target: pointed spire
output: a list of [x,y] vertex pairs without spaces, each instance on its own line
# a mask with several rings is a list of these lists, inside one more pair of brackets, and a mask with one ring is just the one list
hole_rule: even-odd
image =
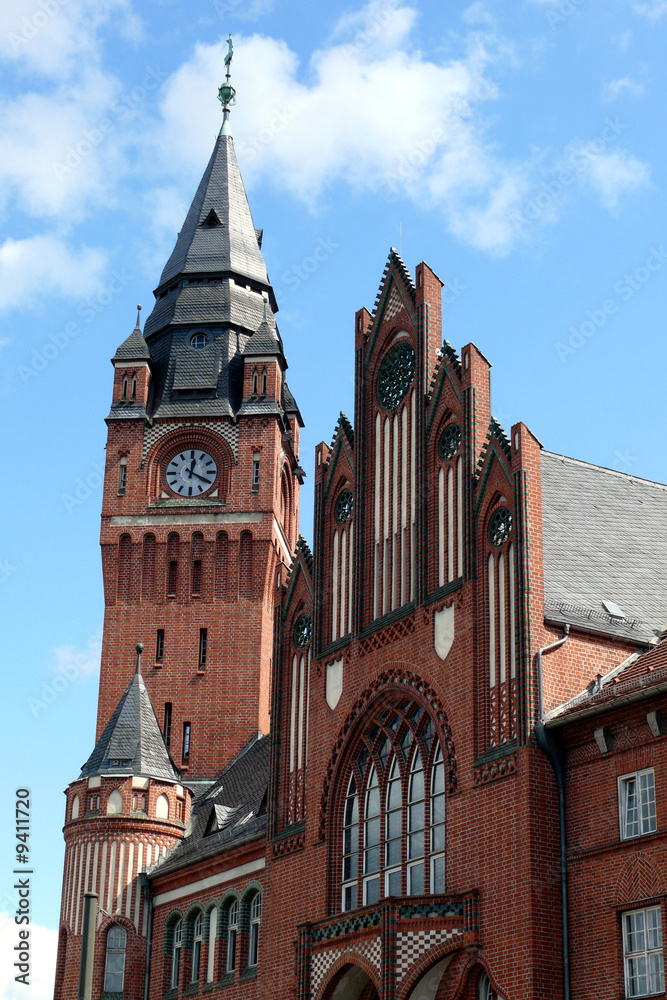
[[135,671],[115,710],[88,760],[82,768],[81,777],[123,775],[131,774],[171,781],[180,781],[180,775],[169,755],[146,687],[141,672],[141,655],[144,646],[139,642],[136,646],[137,659]]
[[137,319],[135,327],[132,332],[118,348],[112,360],[112,364],[118,361],[148,361],[151,357],[149,349],[141,331],[140,324],[140,319],[141,305],[137,305]]
[[233,56],[233,45],[231,33],[228,38],[228,50],[224,61],[226,69],[225,83],[221,85],[218,91],[218,96],[223,108],[223,121],[220,132],[220,136],[231,136],[229,123],[230,107],[234,106],[236,102],[236,92],[234,88],[231,84],[231,64]]

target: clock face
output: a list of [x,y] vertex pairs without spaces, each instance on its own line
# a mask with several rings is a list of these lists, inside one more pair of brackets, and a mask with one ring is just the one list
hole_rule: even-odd
[[173,456],[166,467],[166,483],[173,492],[182,497],[197,497],[205,493],[213,487],[217,476],[217,466],[215,460],[207,453],[199,449],[184,449]]

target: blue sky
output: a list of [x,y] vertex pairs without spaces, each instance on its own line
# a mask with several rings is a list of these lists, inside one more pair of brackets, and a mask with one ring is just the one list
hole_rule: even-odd
[[[227,32],[234,34],[233,80],[239,94],[231,126],[256,225],[265,229],[264,255],[281,306],[278,319],[290,364],[288,377],[307,424],[302,440],[302,465],[311,473],[314,444],[330,438],[339,410],[353,411],[353,320],[355,308],[372,305],[390,245],[398,246],[410,271],[424,258],[445,281],[444,334],[456,348],[473,340],[493,364],[493,412],[505,427],[522,418],[549,449],[665,483],[664,396],[657,387],[667,359],[663,333],[667,284],[665,129],[667,0],[482,0],[476,3],[393,0],[319,5],[265,0],[95,0],[15,0],[0,10],[3,101],[0,107],[0,397],[4,460],[0,586],[5,681],[8,790],[25,784],[33,790],[34,921],[46,930],[57,928],[62,858],[63,791],[93,747],[102,605],[98,541],[101,475],[112,370],[108,359],[134,326],[136,302],[146,310],[211,149],[221,119],[217,95]],[[43,931],[35,1000],[49,996],[54,935]],[[303,491],[302,532],[312,536],[311,474]],[[13,900],[3,871],[0,909],[11,914]],[[6,793],[0,823],[10,832],[12,795]],[[1,996],[16,996],[5,971]]]

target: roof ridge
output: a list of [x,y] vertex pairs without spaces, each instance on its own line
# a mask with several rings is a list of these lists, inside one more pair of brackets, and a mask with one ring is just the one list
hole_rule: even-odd
[[595,469],[627,480],[631,480],[657,487],[662,490],[667,491],[667,484],[662,483],[632,474],[627,473],[581,459],[575,458],[551,451],[547,449],[542,449],[542,455],[558,458],[576,465],[580,465]]

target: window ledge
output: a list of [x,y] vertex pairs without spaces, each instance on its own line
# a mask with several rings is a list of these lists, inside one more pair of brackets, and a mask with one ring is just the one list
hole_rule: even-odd
[[235,979],[234,972],[228,972],[222,977],[216,985],[217,988],[229,986],[234,984]]
[[177,1000],[178,994],[178,987],[173,987],[168,990],[164,997],[164,1000]]
[[252,966],[247,969],[239,978],[239,982],[244,982],[253,980],[257,978],[257,966]]
[[184,997],[196,995],[199,991],[199,982],[191,982],[184,990],[182,995]]
[[487,763],[500,758],[514,754],[517,750],[517,743],[516,739],[512,739],[498,746],[484,752],[474,761],[473,768],[477,768]]
[[162,669],[163,664],[162,661],[158,661],[154,663],[154,669]]

